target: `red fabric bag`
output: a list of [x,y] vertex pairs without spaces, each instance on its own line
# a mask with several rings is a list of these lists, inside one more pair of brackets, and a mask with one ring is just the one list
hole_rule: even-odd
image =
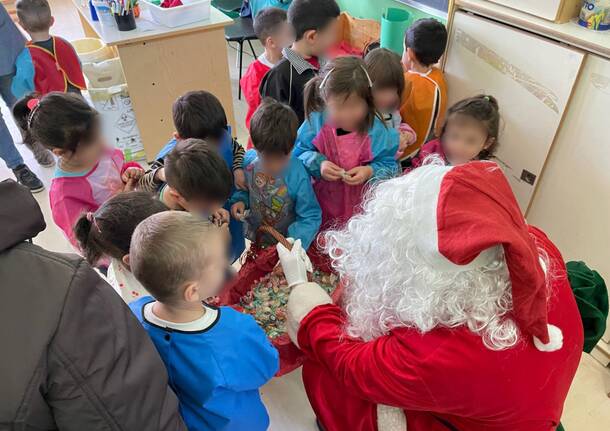
[[[231,306],[241,311],[240,302],[241,298],[254,287],[259,280],[273,271],[279,261],[278,254],[275,245],[263,249],[253,243],[245,258],[241,268],[236,276],[226,284],[219,298],[219,305]],[[304,355],[292,342],[287,333],[271,340],[273,345],[278,349],[280,360],[280,366],[276,376],[281,376],[290,372],[301,366],[304,360]],[[319,250],[315,241],[308,251],[312,265],[320,271],[330,273],[330,259]],[[265,231],[288,247],[290,245],[281,234],[269,227],[263,226],[260,230]],[[340,282],[331,295],[333,302],[338,303],[342,290],[342,286]]]

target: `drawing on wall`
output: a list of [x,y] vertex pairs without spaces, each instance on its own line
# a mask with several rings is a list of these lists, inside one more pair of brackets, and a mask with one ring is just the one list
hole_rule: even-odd
[[610,77],[606,76],[596,73],[592,73],[591,76],[591,82],[593,86],[602,92],[606,94],[610,94]]
[[550,89],[516,66],[462,30],[456,28],[455,33],[455,40],[466,49],[495,69],[501,73],[508,76],[524,88],[557,114],[559,114],[559,108],[557,103],[559,99],[557,95]]

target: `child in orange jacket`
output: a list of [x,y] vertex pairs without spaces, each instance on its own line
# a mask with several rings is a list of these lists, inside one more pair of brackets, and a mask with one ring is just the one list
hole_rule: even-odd
[[441,22],[431,18],[416,20],[407,31],[405,38],[405,49],[402,60],[406,69],[405,78],[406,85],[400,112],[403,121],[409,124],[415,131],[417,138],[416,142],[405,149],[399,159],[403,161],[414,155],[423,144],[438,135],[443,122],[447,100],[447,88],[443,73],[440,69],[434,66],[444,53],[447,42],[447,30]]

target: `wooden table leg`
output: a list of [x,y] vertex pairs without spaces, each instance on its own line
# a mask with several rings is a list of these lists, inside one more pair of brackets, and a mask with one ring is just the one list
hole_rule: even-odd
[[76,8],[78,12],[78,14],[81,24],[84,33],[86,37],[97,38],[99,38],[99,36],[95,31],[89,24],[83,15],[80,9],[81,8]]
[[207,90],[217,96],[224,107],[229,122],[234,128],[235,124],[227,51],[223,27],[199,32],[179,34],[171,37],[117,46],[147,157],[150,161],[171,137],[174,129],[171,111],[173,102],[181,95],[191,90]]

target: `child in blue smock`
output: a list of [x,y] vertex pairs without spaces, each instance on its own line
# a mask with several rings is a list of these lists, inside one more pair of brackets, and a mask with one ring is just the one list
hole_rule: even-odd
[[[245,188],[245,181],[244,172],[242,168],[245,150],[231,135],[224,109],[218,99],[211,93],[204,91],[192,91],[183,95],[176,100],[172,108],[174,125],[176,129],[174,136],[159,153],[149,172],[145,176],[141,184],[145,190],[158,191],[165,181],[163,169],[165,158],[179,141],[192,138],[214,143],[225,162],[233,174],[233,180],[232,191]],[[229,223],[229,228],[231,235],[230,252],[231,262],[240,257],[245,248],[245,241],[243,232],[242,223],[232,219]],[[230,210],[229,202],[225,202],[225,211]]]
[[356,57],[337,57],[324,67],[322,75],[311,80],[305,88],[306,120],[299,130],[294,155],[301,159],[313,179],[313,186],[322,211],[322,229],[340,226],[346,223],[359,208],[369,181],[391,177],[397,174],[398,167],[394,157],[398,149],[399,137],[397,130],[387,127],[380,118],[375,107],[372,91],[372,82],[362,60]]
[[264,100],[251,119],[251,137],[255,150],[248,151],[245,156],[244,167],[247,185],[247,190],[236,192],[231,199],[232,205],[231,213],[234,219],[245,221],[247,237],[253,241],[262,240],[262,246],[274,243],[273,239],[265,236],[257,237],[257,230],[262,225],[273,227],[284,236],[301,240],[303,247],[307,249],[317,235],[321,221],[321,210],[314,192],[309,175],[300,160],[291,156],[298,127],[298,118],[289,106],[269,98]]
[[179,399],[181,415],[190,431],[265,431],[269,425],[269,418],[258,389],[272,378],[279,366],[278,352],[270,343],[264,332],[249,315],[242,314],[229,307],[214,307],[205,303],[205,299],[218,293],[222,286],[228,261],[224,251],[227,241],[226,230],[189,212],[169,211],[155,214],[138,225],[132,237],[129,259],[129,263],[135,277],[154,297],[145,297],[129,305],[150,336],[167,368],[170,384]]

